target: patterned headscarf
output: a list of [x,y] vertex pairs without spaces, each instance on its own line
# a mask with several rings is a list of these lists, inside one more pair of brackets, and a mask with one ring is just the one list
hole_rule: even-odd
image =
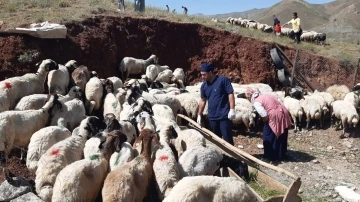
[[258,89],[255,89],[248,87],[246,92],[245,95],[247,98],[251,98],[251,102],[253,103],[255,98],[259,96],[260,93]]

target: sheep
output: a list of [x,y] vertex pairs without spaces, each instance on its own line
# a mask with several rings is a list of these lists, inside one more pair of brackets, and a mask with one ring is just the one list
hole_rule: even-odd
[[102,190],[103,202],[118,201],[126,202],[137,201],[142,201],[146,197],[147,193],[148,187],[153,176],[152,164],[151,155],[151,143],[153,138],[158,145],[160,145],[157,138],[151,130],[146,129],[141,132],[141,135],[137,138],[135,142],[142,141],[142,151],[140,155],[135,158],[131,161],[118,167],[114,170],[109,173],[104,181],[104,185]]
[[335,85],[337,84],[333,85],[327,88],[326,91],[327,92],[331,94],[335,100],[343,100],[345,98],[346,94],[350,92],[349,88],[347,86],[343,85]]
[[77,66],[77,64],[75,60],[70,60],[64,65],[59,65],[59,68],[56,70],[51,70],[48,75],[47,85],[49,90],[49,93],[53,94],[54,93],[62,95],[64,95],[67,93],[69,84],[70,84],[70,76],[72,72]]
[[119,130],[121,129],[121,125],[119,123],[116,119],[115,115],[111,113],[104,115],[104,123],[106,126],[105,130],[98,134],[97,135],[96,137],[93,137],[87,140],[85,144],[84,151],[84,158],[88,158],[90,156],[94,154],[100,153],[99,145],[101,144],[101,137],[107,137],[108,133],[115,130]]
[[161,82],[170,83],[171,81],[172,76],[173,78],[173,74],[172,70],[168,69],[163,70],[165,71],[160,72],[154,81],[157,82]]
[[319,104],[322,110],[322,118],[324,118],[324,117],[329,111],[329,110],[326,103],[324,98],[320,95],[314,94],[310,95],[307,95],[303,97],[306,99],[312,99],[316,100]]
[[325,43],[326,39],[326,33],[317,33],[314,38],[315,41],[321,45],[323,45]]
[[336,100],[338,101],[334,101],[332,107],[333,107],[332,116],[332,123],[334,123],[334,119],[336,118],[341,120],[343,130],[341,136],[339,137],[344,137],[345,131],[347,129],[348,125],[353,125],[354,129],[359,121],[359,116],[357,112],[355,107],[354,107],[353,103],[343,100]]
[[38,164],[38,168],[36,171],[36,176],[35,181],[36,191],[39,197],[46,202],[50,201],[53,194],[53,186],[56,180],[58,174],[63,168],[72,163],[81,159],[83,155],[83,151],[85,144],[86,140],[92,136],[96,135],[101,129],[97,127],[101,126],[101,121],[96,117],[88,117],[81,122],[78,130],[74,130],[71,136],[55,144],[46,151],[40,158]]
[[122,143],[126,141],[126,136],[119,131],[116,130],[109,133],[106,138],[102,137],[101,143],[99,146],[101,153],[93,155],[85,159],[72,163],[61,170],[57,177],[55,182],[53,191],[52,202],[73,201],[95,201],[98,195],[101,190],[103,183],[107,175],[109,167],[109,161],[110,157],[114,151],[119,151]]
[[78,67],[72,72],[71,77],[71,85],[74,86],[74,85],[79,86],[82,91],[82,93],[86,93],[85,92],[86,83],[90,80],[91,76],[91,74],[87,67],[83,65],[81,65]]
[[28,147],[27,157],[26,161],[26,165],[29,170],[29,171],[34,172],[36,171],[38,162],[40,158],[52,145],[71,136],[71,132],[66,128],[57,126],[50,126],[41,129],[34,133],[31,138]]
[[123,120],[119,121],[120,126],[121,124],[121,129],[120,129],[122,132],[123,133],[127,136],[127,142],[132,143],[134,142],[138,134],[137,135],[136,127],[128,120]]
[[294,130],[295,132],[298,130],[298,126],[297,117],[300,123],[304,112],[299,100],[296,99],[289,96],[286,96],[284,99],[284,105],[286,109],[287,109],[291,116],[293,120],[294,124]]
[[170,125],[167,126],[161,129],[159,134],[160,138],[160,143],[162,147],[157,150],[155,154],[155,159],[153,163],[153,168],[156,181],[156,186],[159,198],[162,200],[169,194],[172,187],[176,185],[176,184],[179,179],[179,172],[178,168],[177,161],[170,147],[166,141],[166,139],[174,128]]
[[250,108],[239,106],[235,106],[235,119],[233,120],[232,121],[233,124],[237,124],[244,123],[244,124],[246,127],[248,132],[250,132],[250,127],[255,127],[255,121],[256,115],[253,110],[254,109]]
[[[198,146],[188,149],[183,153],[179,159],[179,168],[180,178],[188,176],[209,175],[213,175],[218,168],[219,168],[219,164],[222,159],[222,153],[218,149],[211,145],[206,145],[206,147],[202,146]],[[201,161],[198,160],[201,159]]]
[[149,80],[150,82],[154,81],[156,77],[157,77],[159,73],[167,69],[170,69],[169,66],[166,65],[162,66],[156,64],[152,64],[146,67],[146,72],[145,74]]
[[119,152],[115,152],[112,154],[109,162],[111,171],[115,170],[116,168],[126,163],[131,161],[136,157],[136,153],[133,149],[131,144],[127,142],[125,142],[121,144],[121,148]]
[[28,73],[22,76],[14,77],[0,81],[0,113],[9,110],[13,110],[21,98],[28,95],[36,94],[40,94],[45,92],[44,83],[47,76],[48,72],[52,70],[56,70],[59,68],[57,63],[49,59],[47,59],[42,61],[36,73]]
[[[131,57],[124,57],[120,63],[119,68],[120,71],[122,76],[122,80],[124,81],[128,79],[130,74],[142,74],[146,72],[146,69],[149,65],[158,63],[158,58],[155,56],[157,55],[151,55],[148,59],[144,60],[142,59],[138,59]],[[125,73],[126,71],[126,75]]]
[[247,202],[258,201],[257,197],[255,196],[244,181],[237,180],[236,178],[230,177],[204,176],[198,176],[194,177],[186,177],[179,181],[169,194],[162,202],[184,202],[182,201],[191,202],[221,202],[236,201]]
[[82,101],[78,99],[74,99],[64,103],[61,111],[56,111],[51,119],[50,125],[55,126],[62,126],[67,128],[68,130],[73,131],[73,129],[80,125],[81,121],[86,117],[86,112],[85,107]]
[[171,120],[175,121],[175,117],[172,110],[169,106],[161,104],[154,104],[152,107],[152,111],[154,112],[154,116],[158,116]]
[[104,105],[103,114],[104,116],[109,113],[113,113],[116,117],[117,120],[120,120],[121,106],[119,101],[115,96],[113,93],[114,87],[113,89],[113,84],[111,80],[107,79],[105,82],[105,88],[107,93],[104,100]]
[[175,96],[180,102],[183,109],[184,110],[182,110],[184,114],[194,120],[195,120],[197,116],[199,103],[197,101],[194,96],[189,93],[182,93]]
[[350,92],[345,95],[344,100],[349,102],[353,104],[356,109],[359,106],[360,100],[358,93],[355,90],[354,92]]
[[[58,96],[56,95],[49,95],[49,99],[42,108],[38,110],[16,111],[7,111],[0,113],[0,164],[6,164],[2,165],[5,169],[5,175],[7,180],[9,181],[13,180],[9,176],[7,168],[7,164],[8,156],[14,145],[21,147],[27,147],[30,141],[32,135],[37,131],[44,127],[49,121],[49,119],[52,115],[54,106],[61,108],[61,104],[57,100]],[[23,151],[20,159],[23,160]]]
[[319,103],[314,99],[301,99],[300,102],[301,107],[303,108],[306,118],[307,123],[306,128],[308,130],[309,130],[309,126],[310,120],[319,120],[320,122],[320,127],[322,127],[322,110]]
[[112,80],[113,86],[113,87],[115,91],[114,93],[116,94],[117,92],[116,90],[123,87],[124,85],[121,79],[117,77],[113,76],[113,77],[106,78],[109,79],[111,82]]
[[126,96],[126,92],[127,93],[125,89],[121,88],[117,88],[119,89],[116,89],[114,93],[115,95],[115,96],[119,102],[121,106],[124,104]]
[[246,163],[239,160],[235,158],[229,156],[225,154],[223,154],[223,157],[220,163],[220,168],[224,168],[226,167],[232,169],[238,176],[247,181],[250,180],[250,176],[248,168],[248,166]]
[[316,90],[315,90],[313,94],[315,94],[319,95],[323,97],[326,103],[326,105],[331,111],[332,104],[335,100],[333,96],[330,93],[326,92],[320,92]]
[[100,107],[101,101],[103,94],[103,87],[102,83],[98,77],[96,76],[95,76],[91,78],[90,79],[86,84],[85,89],[85,94],[86,98],[85,107],[87,111],[87,115],[88,113],[90,115],[94,110],[98,110]]
[[[22,98],[21,99],[17,104],[14,110],[20,111],[27,110],[36,110],[41,108],[44,104],[48,96],[47,94],[32,94],[34,95],[29,95]],[[60,95],[58,99],[60,103],[64,104],[64,103],[73,99],[78,98],[80,99],[82,95],[81,90],[78,86],[74,86],[69,90],[67,95],[63,96]]]
[[183,69],[181,68],[176,68],[173,72],[173,77],[177,78],[177,79],[182,81],[185,82],[185,74]]

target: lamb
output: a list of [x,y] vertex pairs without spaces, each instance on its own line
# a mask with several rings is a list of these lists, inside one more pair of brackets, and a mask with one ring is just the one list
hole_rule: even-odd
[[57,126],[50,126],[41,129],[34,133],[31,138],[28,147],[27,157],[26,161],[26,165],[29,170],[29,171],[34,172],[37,170],[37,165],[40,158],[52,145],[71,136],[71,132],[66,128]]
[[86,83],[90,80],[91,76],[91,74],[87,67],[83,65],[81,65],[73,71],[71,75],[71,85],[74,86],[74,85],[79,86],[82,91],[82,93],[86,93],[85,92]]
[[127,142],[131,143],[132,144],[135,140],[138,134],[137,135],[136,127],[130,122],[132,121],[126,120],[122,120],[120,121],[119,122],[120,126],[121,124],[121,129],[120,129],[122,133],[124,133],[127,137]]
[[306,116],[307,125],[306,126],[307,131],[309,128],[310,119],[311,120],[320,120],[320,127],[322,127],[322,110],[319,103],[314,99],[301,99],[300,102],[300,104],[303,109]]
[[302,117],[304,113],[302,112],[304,112],[299,100],[296,99],[289,96],[286,96],[284,99],[284,105],[285,107],[289,112],[293,120],[294,124],[294,131],[296,132],[298,129],[298,123],[297,119],[301,122]]
[[148,66],[147,66],[145,75],[147,76],[148,80],[152,82],[153,81],[154,81],[156,77],[157,77],[159,73],[167,69],[170,69],[169,66],[165,65],[166,66],[161,66],[156,64],[152,64]]
[[115,91],[114,93],[116,94],[117,92],[116,90],[123,87],[124,85],[121,79],[117,77],[113,76],[113,77],[106,78],[109,79],[111,82],[112,80],[113,86],[113,87]]
[[182,112],[187,116],[194,120],[195,120],[197,116],[199,103],[197,101],[193,95],[189,93],[182,93],[175,96],[180,102],[183,109]]
[[81,121],[85,118],[86,118],[86,114],[85,107],[82,101],[78,99],[74,99],[64,103],[61,111],[59,110],[55,112],[53,117],[51,119],[50,125],[55,126],[59,126],[66,127],[68,130],[73,131],[73,129],[80,125]]
[[40,94],[45,92],[44,83],[47,76],[48,72],[52,70],[56,70],[59,68],[57,63],[49,59],[47,59],[42,61],[36,73],[28,73],[22,76],[13,77],[8,79],[6,79],[0,82],[0,113],[9,110],[13,110],[20,99],[27,95],[36,94]]
[[357,112],[355,107],[354,107],[353,103],[343,100],[338,100],[333,102],[333,106],[332,117],[333,118],[332,122],[334,123],[334,118],[340,119],[342,124],[341,123],[343,130],[341,136],[342,137],[344,137],[345,131],[347,129],[348,125],[353,125],[354,129],[359,121],[359,116]]
[[101,101],[103,94],[103,87],[102,83],[98,77],[96,76],[95,76],[91,78],[90,79],[86,84],[85,89],[85,93],[86,99],[85,106],[88,114],[90,115],[94,110],[98,110],[100,107]]
[[324,98],[320,95],[314,94],[310,95],[307,95],[303,97],[306,99],[312,99],[316,100],[319,104],[322,110],[322,118],[324,118],[324,117],[329,111],[329,110],[326,103]]
[[176,185],[176,184],[179,179],[179,173],[178,168],[177,161],[169,145],[165,140],[169,135],[173,129],[171,125],[169,125],[161,129],[159,134],[160,138],[160,144],[163,146],[157,150],[155,154],[155,159],[153,163],[153,168],[156,181],[156,186],[159,198],[162,200],[169,194],[172,187]]
[[[188,176],[211,175],[213,175],[218,168],[219,168],[219,164],[223,157],[221,152],[217,150],[218,149],[211,145],[206,145],[206,147],[202,146],[199,146],[188,149],[183,153],[179,159],[179,168],[180,178]],[[201,159],[201,161],[198,160]]]
[[131,161],[118,167],[114,170],[109,173],[104,181],[104,185],[102,190],[103,202],[117,201],[128,202],[137,201],[143,201],[147,194],[148,187],[153,176],[152,164],[151,155],[151,143],[154,138],[155,142],[159,145],[158,139],[151,130],[146,129],[141,132],[141,134],[135,142],[142,141],[142,151],[140,155]]
[[85,144],[86,140],[92,136],[96,135],[100,130],[99,125],[101,125],[101,121],[96,117],[88,117],[81,122],[78,130],[74,130],[71,136],[55,144],[46,151],[40,158],[38,164],[38,168],[36,171],[35,186],[36,184],[36,191],[39,197],[46,202],[50,201],[53,194],[53,186],[56,180],[57,176],[63,168],[72,163],[81,159],[83,155],[83,151]]
[[168,69],[166,69],[164,70],[158,74],[158,75],[155,80],[155,82],[161,82],[170,83],[171,81],[172,76],[173,78],[173,74],[172,70]]
[[333,85],[327,88],[326,91],[327,92],[331,94],[335,100],[343,100],[345,98],[346,94],[350,92],[349,88],[347,86],[343,85],[335,85],[337,84]]
[[183,69],[181,68],[176,68],[173,72],[173,77],[178,78],[176,79],[183,81],[181,82],[185,82],[185,74]]
[[313,94],[315,94],[319,95],[323,97],[326,103],[326,105],[331,111],[332,104],[335,100],[333,96],[330,93],[326,92],[320,92],[316,90],[315,90]]
[[175,117],[172,110],[169,106],[161,104],[154,104],[152,107],[152,111],[154,112],[154,116],[158,116],[171,120],[175,121]]
[[235,106],[235,110],[236,114],[235,113],[235,118],[236,119],[232,120],[233,124],[237,124],[244,123],[244,124],[246,127],[248,132],[250,132],[250,127],[255,127],[255,121],[256,115],[253,110],[254,109],[240,106]]
[[115,152],[112,154],[109,162],[111,171],[115,170],[116,168],[126,163],[131,161],[136,157],[136,153],[133,149],[131,144],[127,142],[125,142],[121,144],[121,149],[119,152]]
[[[31,137],[34,133],[42,128],[47,124],[52,113],[54,107],[61,107],[61,104],[57,101],[58,96],[56,95],[49,95],[49,99],[42,108],[38,110],[16,111],[7,111],[0,113],[0,162],[5,169],[5,175],[8,181],[11,181],[7,168],[7,164],[8,156],[14,145],[21,147],[27,147],[30,141]],[[21,159],[23,160],[23,151]]]
[[[17,104],[14,110],[20,111],[29,110],[36,110],[41,108],[44,104],[48,96],[47,94],[32,94],[34,95],[29,95],[22,98],[21,99]],[[80,99],[82,95],[81,90],[78,86],[73,86],[69,91],[67,95],[66,96],[62,96],[60,95],[58,99],[61,104],[65,104],[64,103],[73,99],[78,98]]]
[[[155,56],[157,55],[151,55],[148,59],[144,60],[142,59],[138,59],[131,57],[124,57],[119,66],[119,70],[120,70],[122,76],[122,80],[124,81],[128,79],[130,74],[144,74],[146,71],[146,69],[149,65],[158,63],[158,58]],[[126,75],[125,73],[126,71]]]
[[350,92],[345,95],[344,100],[349,102],[353,104],[356,109],[359,106],[360,102],[360,100],[359,95],[357,91],[352,91],[354,92]]
[[184,202],[182,201],[191,202],[223,202],[234,201],[249,202],[258,201],[256,197],[249,188],[244,181],[237,180],[236,178],[230,177],[204,176],[198,176],[194,177],[186,177],[179,181],[169,194],[162,202]]
[[113,84],[111,80],[107,79],[105,82],[105,88],[107,92],[107,93],[104,100],[104,107],[103,114],[104,116],[109,113],[113,113],[116,117],[117,120],[120,120],[121,106],[119,101],[115,96],[113,93],[114,87],[113,89]]
[[51,70],[48,75],[47,85],[49,90],[49,93],[53,94],[54,93],[62,95],[64,95],[67,93],[69,84],[70,84],[70,76],[72,72],[77,66],[76,61],[74,60],[70,60],[65,65],[59,65],[59,68],[56,70]]
[[77,161],[67,166],[62,170],[60,172],[56,179],[52,198],[52,202],[75,201],[95,201],[98,195],[101,190],[103,183],[107,175],[109,167],[109,161],[110,157],[114,151],[119,151],[122,143],[126,141],[126,136],[119,131],[116,130],[109,133],[107,137],[103,137],[100,145],[101,153],[92,155],[88,158]]

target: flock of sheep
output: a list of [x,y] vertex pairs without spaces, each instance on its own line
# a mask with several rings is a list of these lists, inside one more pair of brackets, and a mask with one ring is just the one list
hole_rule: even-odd
[[[239,18],[234,18],[230,17],[226,19],[226,23],[233,25],[237,25],[242,27],[251,29],[256,30],[260,30],[266,33],[273,33],[274,31],[274,27],[266,24],[263,24],[254,20],[245,19]],[[314,42],[318,43],[322,45],[325,43],[326,39],[326,34],[324,33],[320,33],[313,31],[307,31],[303,30],[303,32],[300,38],[301,41],[310,42]],[[286,36],[291,38],[294,39],[295,37],[294,33],[291,28],[287,28],[283,27],[281,29],[281,34],[282,36]],[[217,19],[212,17],[212,21],[216,22],[220,21]]]
[[[184,87],[185,75],[181,68],[171,71],[168,66],[159,66],[156,55],[151,55],[147,60],[125,57],[119,66],[123,79],[117,77],[101,78],[93,71],[73,60],[61,65],[50,59],[45,59],[37,64],[38,68],[37,72],[9,78],[0,82],[0,162],[6,174],[6,180],[12,181],[7,166],[10,151],[15,147],[21,148],[21,161],[25,163],[30,172],[35,173],[35,189],[38,196],[45,201],[96,201],[101,196],[103,201],[175,201],[256,201],[255,197],[245,182],[229,177],[222,177],[218,174],[219,168],[229,167],[245,179],[250,179],[246,164],[221,152],[218,148],[206,142],[202,134],[195,130],[180,126],[175,121],[176,114],[181,113],[196,119],[199,94],[197,90],[200,85]],[[141,74],[141,79],[130,79],[129,75]],[[46,95],[46,85],[49,92]]]

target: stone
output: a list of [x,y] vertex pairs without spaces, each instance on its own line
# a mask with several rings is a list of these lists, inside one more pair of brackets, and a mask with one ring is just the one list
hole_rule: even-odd
[[262,144],[257,144],[257,148],[262,149],[264,148]]
[[360,149],[356,148],[352,148],[351,151],[358,151]]
[[311,162],[315,163],[319,163],[319,161],[315,159]]
[[329,166],[327,166],[327,170],[332,170],[333,168]]
[[0,186],[0,201],[9,201],[18,197],[24,194],[31,192],[31,185],[28,181],[21,177],[12,177],[13,181],[11,184],[7,181],[4,181]]
[[302,139],[300,138],[296,138],[296,140],[300,141]]
[[332,146],[328,146],[327,149],[328,150],[332,150],[334,148]]
[[238,145],[239,150],[240,149],[241,149],[245,148],[241,145]]
[[30,192],[28,193],[23,195],[17,198],[10,201],[11,202],[43,202],[43,200],[36,196],[34,193]]

